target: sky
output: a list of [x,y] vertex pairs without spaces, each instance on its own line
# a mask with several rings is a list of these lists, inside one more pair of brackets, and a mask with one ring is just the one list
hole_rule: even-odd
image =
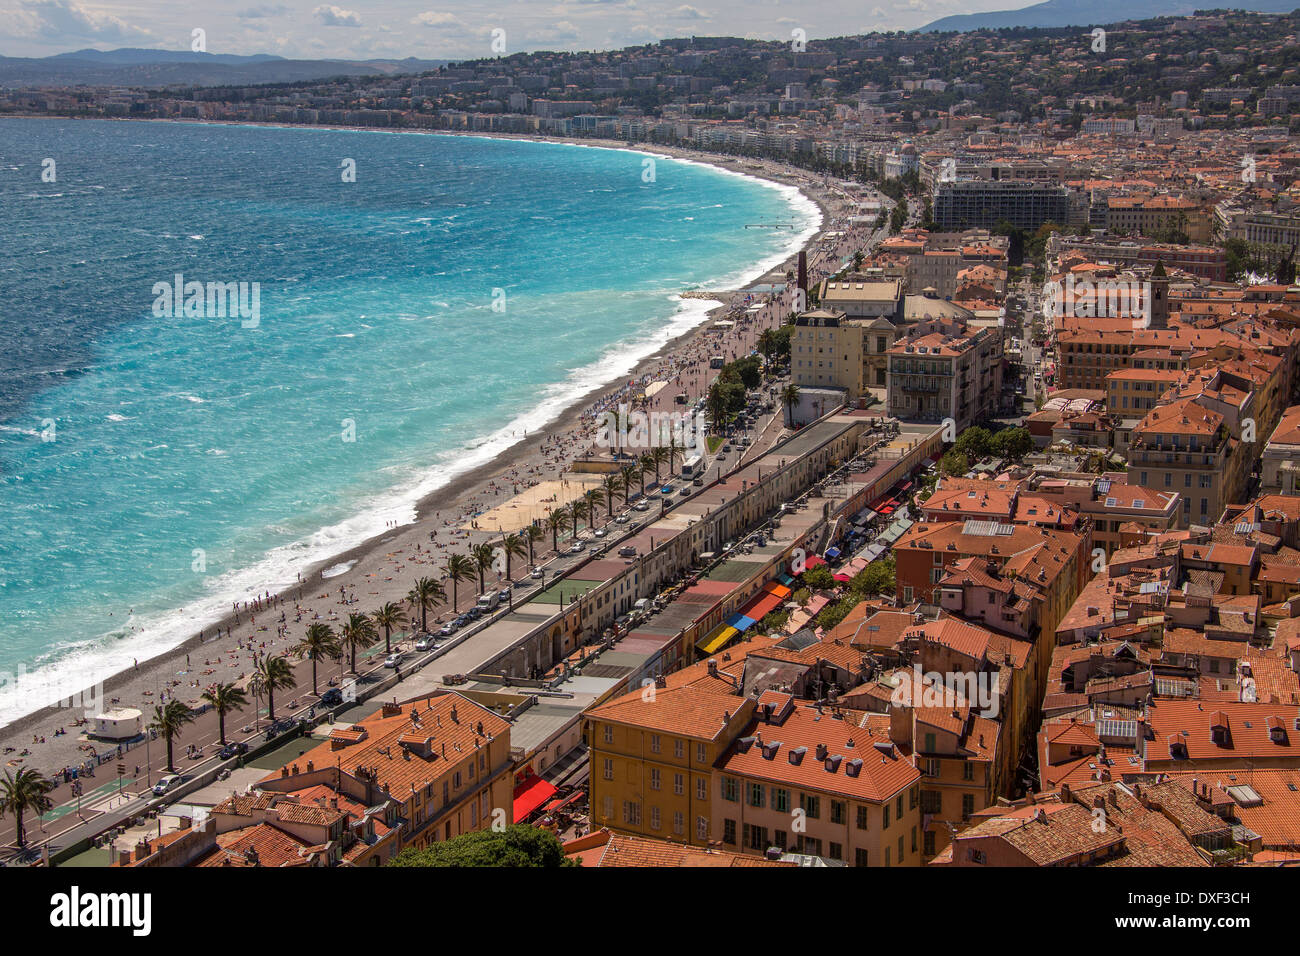
[[338,3],[280,2],[273,0],[206,0],[201,4],[162,0],[113,0],[107,3],[72,0],[0,0],[0,55],[38,57],[92,47],[103,50],[127,47],[175,50],[192,50],[195,29],[202,30],[206,52],[240,54],[270,53],[292,58],[380,58],[463,59],[499,55],[493,47],[493,30],[505,53],[542,49],[604,50],[690,35],[723,35],[788,41],[797,28],[809,39],[915,28],[943,16],[1027,6],[1033,0],[692,0],[413,0],[342,0]]

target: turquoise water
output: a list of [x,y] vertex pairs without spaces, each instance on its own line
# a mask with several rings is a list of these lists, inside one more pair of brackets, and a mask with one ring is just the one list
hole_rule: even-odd
[[[65,692],[181,642],[244,596],[289,584],[303,570],[412,515],[414,502],[539,427],[590,387],[625,373],[662,343],[700,320],[707,303],[676,300],[678,290],[734,284],[757,275],[791,249],[790,230],[744,229],[746,223],[784,221],[815,227],[816,213],[798,194],[695,164],[660,158],[648,183],[642,154],[541,143],[408,134],[157,123],[0,119],[0,219],[5,237],[0,273],[5,349],[0,361],[0,576],[0,671],[29,674],[0,688],[0,723],[57,697],[46,684]],[[189,281],[257,284],[258,319],[156,310],[157,283],[171,284],[177,272]],[[41,182],[44,159],[54,159],[56,182]],[[341,163],[355,160],[355,182],[343,182]]]

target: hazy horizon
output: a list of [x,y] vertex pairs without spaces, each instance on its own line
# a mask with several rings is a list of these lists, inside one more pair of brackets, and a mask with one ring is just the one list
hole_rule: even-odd
[[689,35],[723,35],[768,40],[788,40],[796,28],[812,39],[915,28],[945,16],[1033,6],[1023,0],[906,0],[902,4],[871,3],[867,5],[833,0],[810,7],[769,0],[712,0],[694,5],[673,0],[565,0],[544,4],[506,0],[488,7],[472,0],[356,0],[343,4],[257,2],[253,0],[215,0],[200,14],[161,0],[138,0],[132,4],[74,2],[70,0],[0,0],[0,16],[9,24],[0,40],[0,56],[42,57],[89,48],[104,50],[128,47],[181,51],[191,50],[194,30],[204,31],[205,53],[242,55],[271,54],[294,59],[477,59],[501,54],[492,45],[494,30],[505,30],[505,54],[535,50],[611,50]]

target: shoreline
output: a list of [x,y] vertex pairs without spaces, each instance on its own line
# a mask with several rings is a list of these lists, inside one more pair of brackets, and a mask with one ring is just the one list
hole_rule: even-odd
[[[433,557],[433,549],[421,550],[430,532],[455,529],[466,516],[485,511],[481,502],[493,488],[499,504],[502,489],[525,470],[536,475],[550,454],[541,450],[568,440],[568,450],[546,469],[556,471],[551,481],[565,474],[564,465],[590,442],[572,436],[581,429],[592,407],[631,382],[652,375],[667,362],[706,339],[713,323],[732,308],[742,289],[789,270],[801,249],[810,251],[835,217],[831,202],[810,173],[770,161],[713,157],[693,150],[655,146],[652,151],[610,141],[590,140],[558,140],[548,137],[440,131],[391,131],[532,141],[579,147],[621,149],[709,166],[721,172],[748,177],[786,189],[794,189],[818,210],[819,222],[803,242],[786,253],[779,263],[747,278],[739,288],[716,290],[722,300],[702,314],[702,318],[638,360],[629,372],[589,388],[565,404],[546,424],[415,501],[413,520],[371,535],[347,549],[314,560],[303,567],[299,584],[280,589],[269,605],[277,610],[289,608],[297,591],[301,601],[311,601],[306,592],[323,588],[322,599],[341,588],[354,594],[359,586],[376,583],[362,576],[363,569],[394,553],[413,554],[415,563],[425,563],[420,557]],[[231,611],[183,641],[159,651],[134,667],[116,672],[102,682],[104,695],[139,693],[142,687],[170,688],[180,683],[171,676],[191,673],[185,662],[196,652],[231,643],[220,631],[248,628],[249,618]],[[68,708],[48,706],[17,718],[0,729],[0,743],[22,747],[25,734],[39,735],[39,727],[69,719]],[[462,546],[496,534],[466,535],[457,542]],[[68,761],[49,766],[40,752],[32,752],[31,763],[44,763],[50,771]],[[346,571],[321,579],[320,571],[346,566]],[[329,127],[364,132],[387,132],[363,128]],[[746,165],[745,171],[731,168],[723,163]],[[464,593],[472,591],[475,582],[465,582]],[[525,442],[532,442],[533,451],[520,450]],[[447,516],[458,510],[462,513],[454,519]],[[59,741],[75,739],[71,732]],[[446,606],[441,606],[439,617],[446,615]],[[207,636],[215,625],[217,636]],[[256,632],[248,638],[250,649]],[[196,697],[202,688],[191,688]]]

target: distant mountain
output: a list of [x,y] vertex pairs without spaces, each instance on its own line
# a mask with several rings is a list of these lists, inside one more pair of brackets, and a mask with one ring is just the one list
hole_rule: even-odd
[[121,86],[154,88],[174,86],[250,85],[317,80],[337,76],[376,76],[429,71],[450,62],[445,60],[379,59],[356,61],[332,60],[293,60],[268,54],[238,55],[124,48],[106,51],[88,49],[41,58],[0,57],[0,87]]
[[[1087,26],[1158,17],[1186,15],[1199,10],[1220,9],[1212,0],[1061,0],[1048,0],[1020,9],[948,16],[919,28],[917,32],[955,31],[964,32],[976,30],[1021,27],[1050,28],[1072,26]],[[1268,13],[1288,13],[1300,6],[1300,0],[1236,0],[1222,7]]]

